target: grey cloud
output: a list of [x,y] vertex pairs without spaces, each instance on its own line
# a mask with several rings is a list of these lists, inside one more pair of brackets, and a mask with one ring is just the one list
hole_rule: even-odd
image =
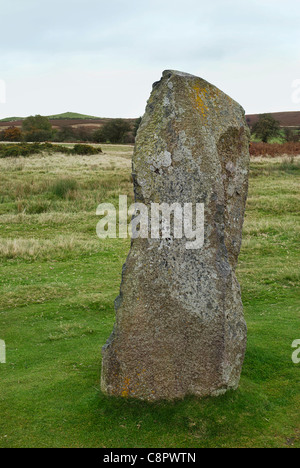
[[[86,92],[93,86],[94,90],[102,87],[101,102],[107,101],[107,109],[111,109],[115,98],[115,89],[110,96],[111,76],[122,73],[122,79],[131,94],[130,105],[139,91],[141,100],[146,100],[148,91],[147,83],[150,73],[154,82],[164,68],[175,68],[202,74],[220,87],[225,86],[232,95],[243,98],[245,92],[247,101],[257,110],[266,95],[265,91],[250,93],[254,80],[257,88],[264,86],[273,90],[274,96],[284,81],[289,93],[292,80],[299,77],[295,63],[298,55],[300,36],[300,15],[299,0],[253,0],[249,1],[233,0],[113,0],[53,0],[49,2],[37,0],[1,0],[0,51],[1,55],[0,78],[10,80],[15,90],[15,105],[8,114],[20,114],[19,105],[23,94],[30,92],[33,100],[45,78],[56,90],[63,90],[58,104],[66,102],[65,94],[70,92],[70,76],[76,76],[80,81],[84,79]],[[121,106],[122,93],[115,105]],[[285,111],[291,104],[286,100]],[[94,102],[95,91],[89,100]],[[24,79],[29,89],[24,90]],[[41,90],[42,99],[48,99]],[[54,101],[53,97],[48,102],[52,105]],[[89,113],[98,113],[92,108]],[[124,102],[124,109],[130,104]],[[28,113],[35,112],[29,107]],[[270,107],[274,105],[270,98]],[[141,80],[137,75],[145,77]]]
[[[82,52],[91,53],[111,53],[116,56],[126,51],[148,59],[160,59],[163,55],[170,56],[183,53],[194,58],[196,54],[212,59],[218,59],[239,51],[252,48],[258,52],[296,42],[299,38],[299,7],[292,16],[286,6],[282,8],[277,2],[260,1],[242,2],[234,0],[224,1],[215,0],[209,3],[192,0],[179,1],[169,0],[132,1],[128,3],[120,0],[111,0],[107,2],[91,0],[82,1],[72,0],[45,2],[41,3],[35,0],[12,0],[4,5],[0,35],[0,51],[5,52],[25,52],[33,55],[42,52],[46,55],[55,53],[66,54]],[[290,5],[296,5],[295,1],[290,1]]]

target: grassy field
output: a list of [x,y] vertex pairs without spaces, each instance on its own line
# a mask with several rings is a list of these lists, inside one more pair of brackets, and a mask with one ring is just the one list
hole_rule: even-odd
[[95,230],[98,219],[95,213],[97,205],[103,201],[116,202],[119,194],[127,194],[133,198],[130,171],[132,146],[103,146],[103,154],[92,156],[41,155],[15,159],[0,159],[0,336],[7,344],[7,364],[0,364],[0,447],[296,447],[300,447],[300,365],[293,364],[291,343],[300,338],[299,321],[300,314],[299,267],[300,159],[255,159],[251,166],[250,190],[244,232],[244,240],[238,269],[249,332],[248,348],[239,390],[218,398],[198,399],[191,396],[182,401],[151,404],[132,400],[109,398],[99,392],[101,348],[110,334],[114,320],[113,302],[118,293],[122,266],[129,250],[129,240],[100,241],[96,236]]

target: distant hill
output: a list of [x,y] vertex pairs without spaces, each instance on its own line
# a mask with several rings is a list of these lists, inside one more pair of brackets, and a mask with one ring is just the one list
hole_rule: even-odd
[[[102,118],[76,113],[69,112],[65,113],[47,116],[51,124],[53,130],[57,131],[57,139],[62,134],[58,132],[63,132],[64,134],[63,138],[67,141],[68,138],[75,141],[91,141],[93,133],[101,128],[106,123],[115,119],[109,118]],[[21,130],[24,119],[24,117],[11,117],[0,120],[0,134],[4,131],[11,127],[15,127]],[[122,119],[123,121],[127,121],[131,130],[128,133],[126,137],[126,143],[134,143],[134,132],[135,124],[137,119]]]
[[[46,116],[47,117],[51,120],[57,120],[64,119],[62,120],[71,119],[85,119],[83,120],[91,119],[95,120],[96,119],[102,119],[99,117],[91,116],[78,113],[68,112],[67,112],[59,114]],[[20,121],[25,119],[25,117],[6,117],[8,118],[1,119],[0,122],[11,122]]]
[[70,119],[85,119],[83,120],[89,119],[93,119],[93,120],[102,118],[98,117],[87,115],[77,113],[69,112],[68,112],[60,114],[47,116],[49,119],[54,120],[65,119],[63,120]]
[[[68,112],[59,114],[47,116],[50,120],[53,127],[71,126],[75,127],[82,126],[95,127],[95,128],[99,127],[109,120],[113,120],[110,118],[104,118],[91,116],[72,112]],[[269,113],[279,122],[282,127],[300,127],[300,111],[293,111],[291,112],[287,112]],[[6,128],[10,126],[14,126],[21,127],[25,117],[8,117],[0,120],[0,128]],[[251,127],[258,119],[260,114],[251,114],[246,116],[247,122]],[[136,119],[124,119],[132,122]]]
[[[270,113],[280,124],[280,126],[285,127],[300,127],[300,111],[293,111],[289,112],[286,112]],[[253,114],[249,115],[245,115],[248,123],[251,127],[258,121],[259,115],[260,114]]]
[[1,119],[0,122],[13,122],[22,120],[25,118],[19,117],[6,117],[8,118]]
[[[54,129],[58,129],[63,127],[82,128],[86,128],[90,132],[98,129],[104,124],[113,119],[109,118],[105,118],[95,117],[77,113],[67,112],[65,113],[48,116],[51,124]],[[25,117],[9,117],[4,119],[0,120],[0,131],[4,130],[12,126],[20,128],[22,127],[22,124]],[[135,119],[123,119],[128,121],[133,126]]]

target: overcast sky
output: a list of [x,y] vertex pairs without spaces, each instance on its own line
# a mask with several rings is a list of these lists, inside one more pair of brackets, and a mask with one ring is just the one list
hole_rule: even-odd
[[[0,0],[0,117],[40,114],[47,115],[69,111],[105,117],[135,117],[142,115],[154,81],[159,80],[164,69],[176,69],[197,75],[213,83],[241,103],[248,113],[300,110],[300,99],[294,99],[300,84],[300,0],[130,0]],[[6,103],[3,102],[3,82],[6,82]]]

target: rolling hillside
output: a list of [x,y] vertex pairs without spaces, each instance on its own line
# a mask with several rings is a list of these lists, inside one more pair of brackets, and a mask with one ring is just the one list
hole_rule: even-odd
[[[104,118],[91,116],[77,113],[69,112],[60,114],[47,116],[51,123],[52,127],[58,129],[62,127],[70,126],[74,128],[83,127],[87,128],[90,130],[94,130],[102,126],[103,124],[112,119],[108,118]],[[12,126],[22,128],[22,123],[25,117],[10,117],[0,120],[0,130],[4,130]],[[135,119],[124,119],[132,123],[133,123]]]
[[[51,120],[59,120],[64,119],[62,120],[69,119],[67,120],[72,119],[70,120],[77,119],[85,119],[83,120],[92,119],[101,119],[98,117],[92,116],[78,113],[70,112],[67,112],[59,114],[46,116]],[[21,121],[25,119],[25,117],[6,117],[8,118],[0,119],[0,122],[10,122]]]
[[[60,114],[47,116],[50,120],[51,123],[54,128],[69,126],[76,128],[80,127],[97,128],[101,127],[106,122],[113,119],[90,116],[71,112],[68,112]],[[282,127],[300,127],[300,111],[296,111],[292,112],[288,112],[270,113],[274,118],[279,121]],[[0,120],[0,129],[3,130],[11,126],[21,127],[24,117],[9,117],[4,119]],[[259,114],[253,114],[249,115],[246,115],[247,123],[251,126],[258,120]],[[136,119],[125,119],[132,123]]]

